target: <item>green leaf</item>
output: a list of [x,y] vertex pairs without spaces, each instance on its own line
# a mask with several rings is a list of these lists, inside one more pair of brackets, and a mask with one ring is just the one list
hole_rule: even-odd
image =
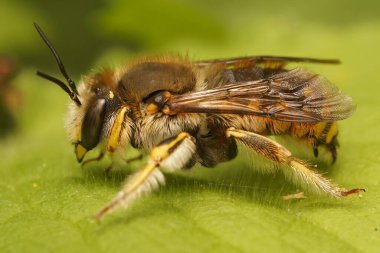
[[[108,160],[82,168],[77,164],[73,150],[65,134],[63,117],[68,99],[56,86],[34,76],[35,67],[23,68],[18,78],[13,82],[24,94],[23,110],[17,118],[18,127],[13,134],[0,140],[0,252],[291,252],[377,252],[380,247],[380,175],[379,94],[378,73],[380,54],[380,21],[373,14],[375,6],[369,5],[359,16],[352,15],[349,20],[345,15],[356,13],[356,6],[350,3],[343,7],[344,1],[331,6],[337,11],[328,10],[325,18],[314,13],[328,6],[325,0],[314,7],[299,0],[296,10],[267,0],[261,4],[242,1],[238,8],[232,0],[211,8],[206,3],[203,7],[224,21],[227,40],[215,42],[205,39],[206,43],[188,40],[157,40],[164,50],[195,53],[199,58],[222,57],[263,54],[340,58],[344,64],[337,66],[306,65],[306,67],[324,75],[354,99],[358,109],[351,118],[340,123],[338,162],[333,166],[324,164],[318,168],[335,182],[346,188],[363,187],[368,191],[360,196],[353,196],[338,200],[309,195],[303,200],[282,201],[282,196],[299,191],[281,175],[261,175],[252,168],[258,165],[249,159],[249,154],[241,152],[239,158],[212,169],[199,167],[175,174],[167,174],[167,184],[157,192],[136,202],[130,209],[109,215],[99,224],[91,217],[117,193],[128,174],[142,166],[144,162],[138,162],[112,172],[108,179],[102,171],[108,164]],[[134,156],[136,151],[128,150],[128,156]],[[227,13],[235,18],[226,18]],[[159,35],[153,33],[152,40]],[[117,51],[110,49],[111,54]]]

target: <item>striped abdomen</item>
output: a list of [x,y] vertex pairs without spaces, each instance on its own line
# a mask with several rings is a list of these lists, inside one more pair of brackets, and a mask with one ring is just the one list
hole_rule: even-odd
[[279,136],[288,135],[309,145],[313,148],[314,154],[316,157],[318,154],[318,147],[323,146],[327,148],[331,154],[334,162],[336,158],[336,150],[337,142],[336,138],[338,133],[337,122],[331,122],[307,123],[289,122],[279,121],[265,118],[243,115],[224,115],[217,120],[222,120],[224,125],[227,127],[235,127],[235,128],[253,132],[264,135],[268,135]]

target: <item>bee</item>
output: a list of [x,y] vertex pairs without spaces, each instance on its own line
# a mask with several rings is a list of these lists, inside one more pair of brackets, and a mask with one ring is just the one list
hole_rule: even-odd
[[71,100],[66,125],[71,143],[73,144],[78,162],[82,162],[88,151],[98,147],[102,150],[99,160],[105,153],[114,158],[116,153],[124,155],[129,145],[135,148],[149,153],[145,167],[128,177],[120,192],[94,216],[99,220],[106,214],[121,207],[127,208],[138,198],[151,192],[166,182],[162,169],[170,173],[199,164],[205,167],[214,167],[220,163],[229,161],[237,156],[239,142],[254,154],[273,164],[266,172],[282,171],[289,180],[303,189],[337,198],[365,190],[358,188],[347,190],[338,186],[315,171],[309,163],[297,158],[285,147],[269,137],[287,135],[308,145],[316,157],[320,147],[326,148],[335,162],[337,155],[337,121],[345,119],[353,114],[355,107],[351,99],[325,78],[302,68],[286,69],[286,63],[299,62],[336,64],[340,61],[308,58],[261,56],[211,60],[205,61],[191,61],[186,58],[167,56],[147,57],[135,60],[117,69],[105,69],[95,74],[82,78],[78,88],[68,75],[56,51],[37,24],[36,29],[53,54],[67,83],[49,75],[38,71],[38,75],[60,86],[69,96]]

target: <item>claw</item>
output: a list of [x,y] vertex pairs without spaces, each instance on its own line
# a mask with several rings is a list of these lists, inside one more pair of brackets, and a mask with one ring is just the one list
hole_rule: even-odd
[[361,188],[355,188],[348,191],[345,191],[341,192],[341,194],[344,198],[345,197],[349,195],[356,194],[360,194],[360,192],[366,192],[366,190]]

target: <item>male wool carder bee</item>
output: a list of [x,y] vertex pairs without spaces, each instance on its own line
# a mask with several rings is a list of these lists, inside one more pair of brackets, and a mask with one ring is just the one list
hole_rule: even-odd
[[241,143],[254,153],[275,165],[268,168],[268,172],[282,171],[289,180],[305,189],[338,198],[363,191],[358,188],[346,190],[334,184],[320,174],[314,171],[308,163],[293,156],[288,149],[271,139],[267,136],[288,135],[308,145],[317,157],[319,147],[325,147],[335,161],[338,134],[336,121],[342,120],[350,116],[355,110],[352,99],[344,94],[324,77],[311,73],[303,68],[285,69],[287,62],[338,63],[338,60],[326,60],[307,58],[260,56],[256,57],[246,57],[193,62],[181,57],[145,57],[116,69],[106,69],[96,74],[83,78],[78,88],[68,75],[57,53],[40,28],[35,24],[36,29],[53,54],[68,85],[56,78],[38,71],[38,75],[59,85],[71,98],[67,120],[67,127],[70,139],[75,147],[75,152],[78,162],[82,162],[87,152],[99,146],[102,152],[99,158],[105,153],[111,155],[124,152],[129,144],[135,148],[150,152],[148,161],[145,167],[127,179],[121,191],[101,210],[96,214],[97,220],[109,212],[120,207],[127,207],[141,195],[149,193],[165,183],[165,179],[161,169],[171,172],[185,168],[189,168],[198,163],[206,167],[212,167],[235,158],[237,154],[237,142]]

